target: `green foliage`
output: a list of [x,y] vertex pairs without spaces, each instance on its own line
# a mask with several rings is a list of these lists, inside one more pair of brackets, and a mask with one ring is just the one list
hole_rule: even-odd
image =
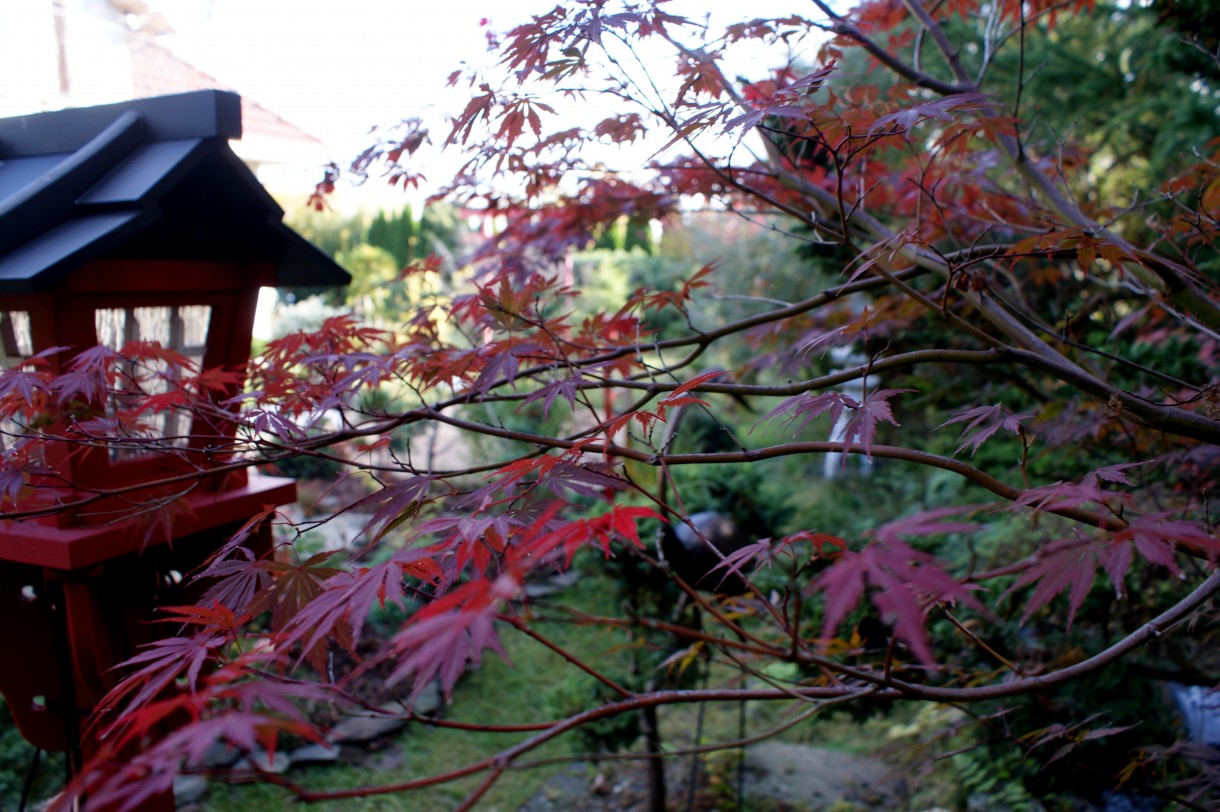
[[638,248],[627,250],[598,248],[583,252],[572,258],[572,285],[581,292],[577,303],[582,315],[591,315],[595,313],[613,312],[625,301],[635,287],[647,284],[644,280],[654,275],[666,262],[650,255]]
[[333,481],[344,473],[345,467],[340,463],[327,457],[308,455],[299,455],[276,462],[271,473],[299,480],[314,480]]
[[[688,513],[715,511],[730,515],[741,530],[754,539],[776,535],[787,523],[793,509],[788,499],[795,495],[790,487],[774,488],[774,473],[779,466],[769,463],[726,465],[713,464],[676,466],[669,473]],[[672,438],[669,443],[671,451],[678,453],[710,453],[736,450],[741,447],[739,438],[746,435],[755,416],[734,404],[712,397],[714,411],[693,405],[671,419]]]
[[634,218],[622,217],[612,225],[604,229],[595,241],[594,249],[622,252],[629,252],[641,251],[645,253],[652,253],[654,246],[648,221],[638,217]]
[[[488,403],[463,406],[460,413],[473,419],[479,420],[509,431],[520,432],[535,432],[550,436],[560,436],[564,434],[567,417],[562,409],[552,408],[548,415],[539,401],[531,404],[518,407],[514,404]],[[482,435],[472,435],[465,438],[470,444],[470,450],[475,458],[492,460],[509,458],[514,455],[522,453],[528,444],[514,440]]]
[[347,290],[347,301],[360,309],[368,317],[385,317],[390,304],[402,296],[401,284],[398,279],[401,266],[396,264],[395,259],[386,249],[365,242],[336,253],[335,260],[352,275],[352,281]]
[[[552,686],[544,695],[544,704],[549,715],[554,718],[562,718],[595,708],[622,697],[603,683],[582,672],[573,672]],[[632,747],[641,734],[637,714],[623,714],[599,719],[581,727],[576,732],[582,750],[593,753],[612,753],[624,751]],[[618,676],[619,685],[627,682],[623,674]]]
[[1025,779],[1038,771],[1039,764],[1031,759],[1022,758],[1019,752],[994,753],[983,749],[973,749],[954,755],[950,759],[959,788],[957,800],[964,805],[968,804],[973,808],[983,808],[997,812],[1041,812],[1046,807],[1032,796],[1025,787]]
[[[17,810],[26,778],[35,754],[34,748],[22,738],[4,699],[0,696],[0,809]],[[42,753],[31,794],[31,800],[36,802],[49,797],[61,788],[64,771],[63,754]]]
[[[1098,183],[1100,199],[1111,201],[1129,199],[1132,188],[1152,188],[1181,170],[1197,149],[1201,153],[1216,133],[1216,65],[1200,53],[1182,45],[1182,34],[1208,32],[1205,22],[1217,18],[1211,3],[1201,2],[1190,6],[1174,3],[1166,14],[1179,14],[1183,32],[1157,22],[1163,7],[1137,4],[1099,4],[1093,14],[1061,19],[1046,37],[1029,37],[1024,61],[1027,78],[1023,92],[1023,105],[1038,105],[1020,112],[1033,123],[1034,137],[1052,147],[1070,133],[1083,136],[1094,153],[1088,164]],[[1005,85],[995,90],[1011,95],[1018,64],[1015,50],[998,55],[993,76]]]
[[[940,484],[953,487],[958,484],[939,477],[912,477],[909,469],[879,460],[867,478],[848,472],[827,481],[819,469],[800,472],[790,471],[784,477],[768,477],[766,501],[777,500],[791,513],[785,528],[794,530],[811,528],[834,533],[850,540],[858,540],[868,531],[890,520],[919,509],[926,503],[929,490],[935,493]],[[792,488],[793,477],[803,476],[806,486],[798,490]]]
[[315,330],[329,318],[340,315],[348,310],[342,306],[342,301],[335,293],[310,295],[307,289],[296,289],[288,291],[282,290],[277,293],[286,300],[287,305],[278,308],[273,338],[278,338],[298,332]]
[[[1220,63],[1213,55],[1220,46],[1220,4],[1214,0],[1163,0],[1142,7],[1145,12],[1156,17],[1157,24],[1172,36],[1158,38],[1157,43],[1166,64],[1183,73],[1193,74],[1209,81],[1214,91],[1220,80]],[[1176,47],[1183,41],[1197,45],[1193,48]]]
[[365,237],[368,227],[363,214],[343,216],[331,209],[319,211],[306,207],[286,213],[285,222],[298,233],[321,250],[332,257],[343,251],[347,251],[366,241]]
[[[1169,37],[1212,17],[1210,2],[1168,9],[1161,27],[1143,7],[1106,7],[1083,19],[1058,6],[1025,25],[1026,6],[864,3],[856,23],[791,21],[763,25],[780,43],[833,28],[823,78],[847,40],[875,31],[829,95],[815,81],[779,88],[784,72],[747,104],[716,79],[716,56],[705,50],[672,109],[706,101],[674,143],[735,116],[784,130],[760,153],[748,142],[724,165],[675,164],[659,169],[663,183],[620,198],[593,184],[579,206],[556,181],[582,164],[540,163],[571,136],[514,148],[517,138],[543,137],[533,98],[490,89],[454,121],[454,135],[478,155],[463,183],[509,165],[530,190],[517,200],[494,179],[461,199],[495,213],[505,227],[486,248],[478,294],[456,298],[442,338],[429,322],[368,353],[364,335],[351,335],[352,347],[264,370],[291,380],[312,367],[379,381],[389,373],[436,404],[433,415],[474,435],[453,465],[374,464],[368,479],[388,488],[381,520],[401,536],[432,487],[467,514],[408,534],[414,594],[431,605],[403,619],[386,653],[421,679],[440,671],[448,694],[463,666],[486,664],[496,621],[513,630],[563,608],[518,592],[536,572],[590,539],[589,504],[607,484],[602,465],[617,466],[622,501],[729,513],[750,538],[809,532],[756,575],[759,589],[740,599],[681,594],[629,527],[606,515],[618,537],[581,558],[610,557],[614,617],[564,614],[569,626],[602,624],[629,663],[564,657],[629,687],[618,693],[583,673],[558,683],[546,700],[560,716],[689,682],[752,657],[736,681],[814,687],[852,711],[875,711],[862,685],[918,703],[925,697],[911,682],[974,705],[941,740],[960,802],[1009,810],[1037,808],[1079,770],[1114,783],[1134,746],[1173,740],[1150,682],[1153,675],[1215,672],[1215,619],[1179,601],[1196,625],[1172,640],[1148,620],[1183,595],[1174,544],[1192,547],[1188,576],[1202,576],[1214,550],[1207,498],[1211,475],[1163,475],[1165,455],[1214,450],[1212,348],[1193,317],[1216,328],[1215,297],[1191,251],[1214,247],[1210,214],[1220,182],[1211,177],[1196,190],[1122,211],[1181,167],[1214,130],[1213,67],[1164,57]],[[323,235],[355,275],[351,301],[384,326],[435,291],[401,269],[444,245],[428,216],[380,213],[363,236]],[[352,607],[403,589],[395,566],[352,569],[353,592],[305,605],[280,630],[260,627],[257,656],[274,666],[317,621],[346,622]],[[837,438],[829,419],[841,413],[858,421],[852,435],[892,461],[823,473],[824,458],[794,440]],[[347,436],[384,428],[368,416],[412,408],[387,387],[350,403],[324,391],[304,406],[337,411]],[[509,34],[505,65],[553,79],[545,55],[560,39],[538,18]],[[795,415],[797,401],[837,405],[811,426],[769,425],[743,442],[757,416],[722,403],[726,392],[768,404],[755,412]],[[504,708],[508,677],[471,701],[473,718],[498,722],[537,717],[537,680],[524,685],[525,701]],[[721,220],[714,228],[694,217],[658,246],[643,242],[644,212],[680,212],[696,193]],[[992,403],[1019,413],[981,450],[959,434],[971,412],[994,416]],[[259,453],[281,394],[252,386],[259,409],[235,452]],[[588,747],[619,749],[639,732],[628,714],[585,731]],[[561,37],[582,60],[597,50],[598,2]],[[936,526],[916,512],[986,501],[973,511],[988,529]],[[589,475],[579,499],[549,466],[566,448]],[[876,88],[863,78],[882,48],[893,48],[899,83]],[[581,400],[574,416],[562,406],[516,405],[541,387]],[[742,465],[682,465],[681,451],[738,452]],[[499,108],[502,127],[477,146],[466,139]],[[80,376],[46,380],[42,394],[81,390]],[[988,701],[1013,673],[1025,680],[1003,704]],[[567,263],[565,251],[594,235],[600,247]],[[1114,588],[1089,589],[1100,557]],[[447,524],[462,530],[432,544],[421,537]],[[1097,673],[1063,671],[1096,652]],[[592,313],[602,337],[570,329]],[[1178,232],[1164,228],[1171,202],[1181,209]],[[612,79],[614,97],[631,97],[630,80]],[[583,292],[583,301],[546,297],[553,290]],[[1132,478],[1097,468],[1126,461]],[[832,381],[807,378],[860,364]],[[1062,575],[1071,578],[1071,609],[1062,597]],[[877,525],[905,517],[887,539]],[[654,389],[686,380],[669,398]],[[506,769],[525,752],[502,751]],[[635,17],[640,34],[661,24]],[[947,34],[920,15],[944,17]],[[1065,485],[1091,471],[1088,487]],[[838,287],[852,273],[853,298]]]
[[443,206],[427,206],[417,219],[409,204],[396,213],[379,212],[370,222],[364,239],[369,245],[383,249],[391,256],[399,270],[414,261],[423,259],[434,253],[449,254],[459,239],[460,227],[456,213],[452,208]]
[[379,212],[370,220],[363,214],[341,216],[330,210],[319,212],[311,210],[294,212],[286,219],[296,230],[332,257],[352,275],[351,285],[343,292],[302,288],[284,291],[289,301],[306,301],[312,296],[319,296],[318,304],[308,306],[308,314],[285,314],[282,320],[292,325],[290,332],[310,326],[333,313],[319,307],[340,305],[339,297],[365,319],[377,324],[394,325],[409,316],[432,290],[426,274],[415,274],[405,279],[401,273],[406,266],[435,254],[441,257],[443,266],[452,272],[456,264],[455,255],[465,229],[452,207],[440,205],[426,207],[418,219],[408,204],[398,213]]

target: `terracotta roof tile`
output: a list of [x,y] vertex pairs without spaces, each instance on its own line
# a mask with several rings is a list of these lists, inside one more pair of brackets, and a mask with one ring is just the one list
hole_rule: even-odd
[[[146,37],[133,36],[130,41],[132,64],[132,90],[134,98],[144,98],[204,89],[232,90],[207,73],[197,68]],[[319,139],[257,103],[243,96],[241,101],[243,130],[248,134],[319,144]]]

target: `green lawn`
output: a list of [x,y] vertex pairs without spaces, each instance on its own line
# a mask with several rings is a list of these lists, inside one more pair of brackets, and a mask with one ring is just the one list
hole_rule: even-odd
[[[444,715],[447,720],[507,724],[534,722],[555,717],[556,710],[548,698],[556,682],[575,670],[551,650],[508,627],[501,634],[511,665],[493,654],[460,682]],[[293,770],[289,777],[314,789],[338,789],[399,782],[450,770],[488,756],[522,739],[523,735],[462,731],[414,725],[398,735],[390,749],[369,755],[364,766],[340,765]],[[622,674],[629,671],[630,653],[626,632],[541,620],[535,627],[555,643],[600,667]],[[310,806],[322,810],[451,810],[482,779],[482,775],[399,795],[334,801]],[[843,716],[799,724],[781,738],[854,752],[876,750],[889,723],[873,722],[863,727]],[[513,812],[532,796],[547,787],[557,772],[573,769],[568,763],[507,772],[479,803],[479,810]],[[202,806],[209,812],[261,812],[282,806],[288,798],[282,789],[267,785],[229,786],[214,784]],[[561,598],[587,612],[608,611],[617,594],[610,580],[588,575]],[[699,712],[697,706],[675,706],[661,710],[661,724],[667,746],[681,747],[694,741]],[[739,709],[736,703],[718,703],[705,707],[702,742],[732,739],[738,736]],[[747,709],[747,734],[754,734],[772,726],[794,710],[789,703],[778,703],[750,703]],[[584,753],[586,745],[571,733],[526,756],[531,761]],[[713,669],[712,683],[734,679],[735,673],[726,666]],[[728,774],[731,757],[711,760]]]
[[[552,717],[545,698],[556,680],[572,670],[561,657],[539,643],[507,627],[502,632],[502,641],[512,664],[491,653],[480,668],[466,675],[455,689],[453,699],[443,716],[452,721],[510,724],[532,723]],[[375,771],[362,767],[340,765],[292,770],[290,777],[315,789],[335,789],[399,782],[450,770],[488,756],[523,739],[526,735],[463,731],[412,725],[395,739],[392,752],[374,753],[365,764],[382,765]],[[335,810],[450,810],[481,781],[482,775],[401,795],[327,802],[311,808]],[[562,623],[544,623],[543,632],[557,644],[604,664],[622,657],[623,633]],[[516,810],[523,802],[546,785],[555,772],[571,768],[559,765],[506,773],[480,803],[480,810]],[[216,783],[202,805],[206,811],[262,812],[283,803],[285,796],[281,789],[264,785],[227,787]],[[532,760],[575,754],[581,745],[570,736],[550,743],[534,753]],[[583,581],[578,590],[594,599],[614,593],[609,583],[585,590]]]

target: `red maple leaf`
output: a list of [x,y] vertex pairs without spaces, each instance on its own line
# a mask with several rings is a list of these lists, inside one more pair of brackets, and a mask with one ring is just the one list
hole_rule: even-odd
[[1084,476],[1079,483],[1059,482],[1026,490],[1008,509],[1013,510],[1022,507],[1032,507],[1037,510],[1049,510],[1078,507],[1090,503],[1102,505],[1126,499],[1125,494],[1104,488],[1102,483],[1109,483],[1129,486],[1133,484],[1125,471],[1146,463],[1124,463],[1102,467]]
[[217,603],[226,607],[236,613],[244,613],[256,596],[271,584],[272,578],[266,567],[247,549],[239,547],[233,558],[213,562],[207,569],[205,577],[218,579],[203,595],[203,603]]
[[411,617],[388,644],[389,653],[399,661],[387,682],[392,685],[409,678],[413,680],[412,701],[435,679],[439,680],[442,691],[448,697],[461,674],[468,668],[479,666],[484,651],[490,649],[506,660],[507,656],[499,642],[495,626],[496,614],[503,601],[516,596],[522,588],[522,582],[505,573],[493,581],[483,579],[469,582],[430,603]]
[[218,606],[211,611],[200,607],[180,608],[198,614],[208,614],[223,621],[217,626],[200,622],[205,627],[194,634],[171,637],[155,641],[117,667],[121,669],[139,666],[112,689],[101,703],[101,707],[115,707],[131,694],[131,699],[126,703],[128,710],[142,706],[157,696],[180,676],[185,675],[190,689],[194,690],[204,666],[215,660],[219,648],[232,640],[228,630],[235,624],[236,618],[227,608]]
[[374,603],[384,609],[387,602],[405,609],[404,577],[410,575],[425,581],[434,581],[440,577],[440,569],[434,562],[429,551],[416,548],[405,548],[396,552],[391,559],[373,566],[337,573],[323,583],[319,594],[292,617],[283,630],[281,644],[288,647],[300,641],[304,652],[317,651],[332,636],[345,641],[350,631],[350,647],[360,640],[364,624]]

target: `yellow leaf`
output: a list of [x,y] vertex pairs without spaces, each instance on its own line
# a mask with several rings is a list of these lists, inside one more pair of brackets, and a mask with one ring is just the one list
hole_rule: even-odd
[[1091,245],[1083,245],[1077,249],[1077,256],[1078,262],[1082,271],[1087,275],[1097,255],[1095,248]]
[[1208,213],[1214,213],[1220,206],[1220,178],[1217,178],[1208,185],[1201,196],[1201,208]]

